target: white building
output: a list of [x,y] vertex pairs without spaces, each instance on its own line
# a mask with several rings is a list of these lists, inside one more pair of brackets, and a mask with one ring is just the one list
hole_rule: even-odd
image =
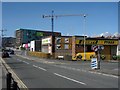
[[117,55],[120,55],[120,41],[119,39],[119,43],[117,47]]
[[35,41],[31,41],[30,44],[30,51],[41,51],[41,41],[39,40],[33,40]]

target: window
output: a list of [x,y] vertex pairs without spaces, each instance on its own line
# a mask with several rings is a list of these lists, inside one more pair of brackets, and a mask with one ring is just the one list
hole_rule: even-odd
[[67,49],[69,49],[69,44],[65,44],[64,48]]
[[56,43],[61,43],[61,38],[56,38]]
[[61,45],[56,45],[56,49],[61,49]]
[[65,43],[69,43],[69,38],[65,38]]

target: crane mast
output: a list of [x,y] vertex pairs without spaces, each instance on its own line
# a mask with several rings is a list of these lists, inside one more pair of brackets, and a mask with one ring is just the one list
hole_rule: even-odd
[[60,17],[64,17],[75,16],[83,16],[84,18],[84,60],[86,60],[86,55],[85,54],[86,50],[85,47],[86,49],[85,42],[86,42],[85,35],[85,26],[86,20],[86,16],[88,16],[88,14],[69,14],[63,15],[65,14],[61,15],[54,15],[54,11],[52,9],[52,14],[50,15],[44,15],[41,17],[46,18],[51,18],[51,21],[52,25],[51,23],[52,29],[52,36],[54,36],[54,18]]

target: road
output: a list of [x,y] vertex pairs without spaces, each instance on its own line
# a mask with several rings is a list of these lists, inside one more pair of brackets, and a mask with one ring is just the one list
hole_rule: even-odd
[[[13,55],[9,58],[6,58],[4,59],[6,63],[10,66],[17,75],[24,83],[28,88],[118,88],[118,77],[114,75],[109,74],[97,73],[86,68],[86,67],[90,67],[90,62],[80,62],[62,61],[64,60],[60,61],[51,60],[50,62],[42,60],[38,61],[25,59],[26,58],[19,57],[15,55]],[[113,66],[115,66],[115,63],[113,63]],[[107,65],[106,63],[105,68]],[[116,68],[117,70],[117,67]]]

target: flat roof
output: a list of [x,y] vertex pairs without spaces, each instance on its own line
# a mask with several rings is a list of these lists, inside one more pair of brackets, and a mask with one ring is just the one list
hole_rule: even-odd
[[[32,29],[26,28],[28,29],[24,28],[19,28],[17,29],[16,30],[16,31],[21,30],[26,30],[35,31],[44,32],[48,32],[52,33],[52,31],[47,30],[49,31],[45,31],[42,29]],[[53,33],[62,33],[60,32],[56,32],[56,31]]]

